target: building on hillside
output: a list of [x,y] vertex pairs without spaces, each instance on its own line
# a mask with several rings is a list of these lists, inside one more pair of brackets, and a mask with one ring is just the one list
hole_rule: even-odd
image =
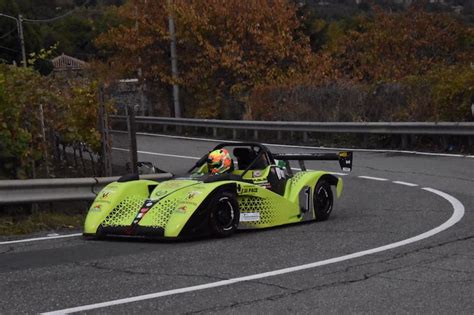
[[88,67],[88,63],[79,59],[67,55],[63,54],[51,60],[53,67],[53,76],[60,75],[71,77],[83,76],[85,71]]

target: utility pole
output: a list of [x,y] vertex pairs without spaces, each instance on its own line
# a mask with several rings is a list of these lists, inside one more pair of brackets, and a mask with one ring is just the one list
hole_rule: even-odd
[[[140,55],[138,57],[138,80],[139,90],[140,108],[140,112],[143,116],[144,115],[146,114],[151,115],[151,109],[145,107],[145,95],[144,97],[145,84],[143,76],[142,63],[142,59]],[[140,30],[139,28],[138,15],[138,8],[136,4],[135,6],[135,13],[137,17],[137,18],[135,22],[135,27],[137,31],[138,34]],[[145,10],[146,13],[147,0],[144,0]]]
[[23,18],[21,14],[20,14],[17,19],[16,17],[0,13],[0,17],[4,17],[9,18],[15,20],[17,24],[17,28],[19,37],[21,50],[22,56],[23,67],[27,67],[26,58],[26,54],[24,36],[23,28],[22,21],[23,23]]
[[129,139],[129,155],[131,167],[132,174],[138,174],[138,166],[137,164],[138,160],[137,151],[136,128],[136,123],[135,119],[136,113],[136,106],[128,105],[127,108],[127,124]]
[[22,55],[23,67],[27,67],[26,56],[25,43],[24,39],[23,24],[23,18],[21,14],[19,14],[17,22],[18,24],[18,31],[20,40],[21,48]]
[[[177,56],[176,51],[176,41],[175,26],[173,17],[170,11],[169,18],[169,26],[170,40],[171,40],[170,44],[171,58],[172,78],[174,82],[173,85],[173,100],[174,106],[175,118],[181,118],[181,111],[179,99],[179,87],[176,82],[178,78]],[[168,5],[171,9],[172,0],[168,0]]]

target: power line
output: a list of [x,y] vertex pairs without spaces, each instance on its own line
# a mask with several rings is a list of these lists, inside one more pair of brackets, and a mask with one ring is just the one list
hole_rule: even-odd
[[0,49],[2,49],[14,52],[19,52],[21,51],[13,49],[0,45]]
[[8,36],[17,30],[15,27],[14,29],[13,29],[1,36],[0,35],[0,39],[2,39]]
[[33,23],[47,23],[56,21],[66,17],[74,13],[80,8],[82,8],[89,4],[89,2],[92,0],[87,0],[85,3],[78,7],[74,8],[74,9],[67,12],[62,15],[55,17],[47,19],[28,19],[24,18],[23,20],[24,22]]
[[[80,8],[87,6],[91,0],[86,0],[82,5],[71,10],[62,15],[55,17],[47,19],[27,19],[23,18],[21,14],[17,18],[6,14],[0,13],[0,16],[12,19],[16,21],[20,40],[21,49],[23,64],[24,68],[27,66],[26,61],[25,45],[24,41],[23,28],[23,22],[34,23],[46,23],[55,21],[61,19],[70,15],[75,12]],[[6,47],[0,46],[1,49],[3,49],[15,52],[19,52],[19,51]],[[1,36],[0,39],[5,37],[11,34],[14,30]]]

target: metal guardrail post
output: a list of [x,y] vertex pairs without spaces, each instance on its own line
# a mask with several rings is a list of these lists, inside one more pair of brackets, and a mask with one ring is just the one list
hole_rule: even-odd
[[133,174],[138,174],[138,168],[137,164],[138,160],[137,153],[136,127],[135,119],[136,107],[134,106],[129,105],[128,107],[127,105],[127,122],[129,137],[129,148],[130,158],[131,170]]
[[104,166],[105,176],[112,176],[112,161],[110,143],[109,127],[108,120],[108,116],[105,104],[105,92],[102,84],[99,88],[98,96],[99,100],[99,126],[101,135],[102,153],[101,151],[102,157],[101,155],[102,161]]
[[401,148],[403,149],[407,149],[408,145],[408,139],[407,135],[403,134],[402,136],[401,134]]
[[369,143],[369,135],[365,134],[363,134],[362,137],[362,147],[368,147]]

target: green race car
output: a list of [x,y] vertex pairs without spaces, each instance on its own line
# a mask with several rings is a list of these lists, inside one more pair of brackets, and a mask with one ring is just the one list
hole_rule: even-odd
[[[312,220],[322,221],[328,219],[333,207],[333,194],[331,186],[335,187],[337,198],[342,193],[343,180],[326,171],[306,171],[304,160],[338,160],[343,170],[350,171],[352,167],[352,152],[299,154],[272,154],[265,145],[257,143],[221,143],[212,150],[226,149],[233,154],[234,163],[231,171],[225,174],[211,175],[206,162],[208,155],[204,155],[189,171],[187,176],[160,182],[139,179],[137,175],[125,176],[105,187],[97,196],[90,208],[84,224],[84,235],[97,237],[114,236],[173,238],[192,238],[207,235],[222,237],[230,236],[238,229],[259,229]],[[294,174],[289,161],[299,161],[301,170]]]

